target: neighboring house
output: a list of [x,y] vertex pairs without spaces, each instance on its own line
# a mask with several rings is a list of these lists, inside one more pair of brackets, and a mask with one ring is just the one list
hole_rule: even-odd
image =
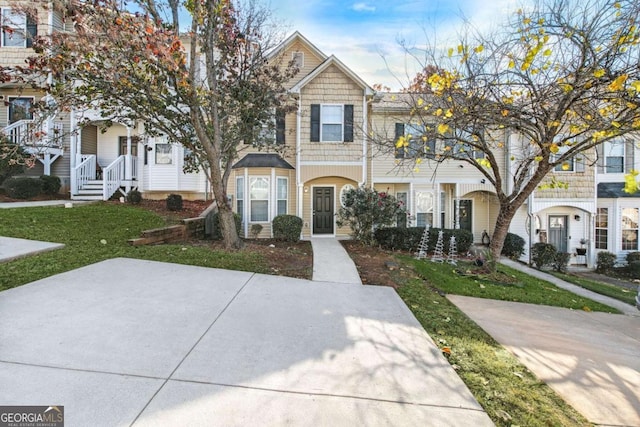
[[[227,190],[234,210],[242,217],[242,235],[249,237],[252,224],[262,224],[261,237],[271,237],[271,221],[279,214],[297,215],[303,219],[302,237],[323,236],[347,237],[351,230],[336,226],[336,216],[344,191],[364,184],[392,194],[404,204],[409,215],[397,218],[400,225],[466,229],[472,232],[476,243],[485,243],[493,231],[498,212],[498,202],[493,188],[479,171],[462,161],[451,160],[438,164],[431,160],[431,149],[436,152],[438,141],[427,141],[427,149],[419,152],[410,147],[399,149],[392,148],[398,137],[420,134],[420,127],[410,121],[411,102],[407,94],[378,93],[334,56],[327,56],[301,34],[295,31],[269,57],[296,61],[300,71],[287,87],[297,107],[296,111],[276,118],[275,138],[278,153],[261,150],[250,143],[240,148],[238,160],[234,163]],[[119,192],[123,194],[135,188],[149,198],[162,198],[171,193],[180,193],[186,198],[208,198],[210,193],[205,173],[183,173],[183,167],[188,151],[163,136],[151,137],[145,135],[144,123],[117,123],[107,127],[100,113],[89,108],[59,115],[45,124],[44,128],[34,129],[31,105],[47,99],[46,93],[9,83],[0,86],[0,128],[38,155],[39,163],[27,175],[51,174],[59,176],[73,199],[106,199]],[[538,189],[518,211],[509,230],[525,238],[528,247],[537,242],[551,242],[560,250],[572,253],[571,263],[593,266],[597,252],[605,250],[617,253],[621,261],[627,252],[639,250],[640,198],[623,192],[625,172],[640,168],[640,159],[632,140],[621,139],[610,142],[554,171],[550,177],[569,183],[569,189]],[[1,13],[14,23],[13,31],[3,33],[0,46],[0,64],[18,65],[33,53],[28,39],[34,35],[67,30],[63,17],[43,8],[37,24],[12,13],[6,0],[0,0]],[[502,170],[510,170],[510,152],[526,142],[515,136],[504,135],[504,155],[500,157]],[[405,157],[420,157],[422,161],[416,169],[407,170],[398,166]],[[577,254],[580,247],[587,248],[584,256]],[[476,152],[469,155],[479,158],[484,154]],[[510,185],[506,176],[504,186]]]

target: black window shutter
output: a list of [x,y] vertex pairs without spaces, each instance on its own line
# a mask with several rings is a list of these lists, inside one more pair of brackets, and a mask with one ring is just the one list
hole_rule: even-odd
[[278,109],[276,112],[276,144],[282,145],[285,144],[285,115],[282,110]]
[[405,147],[401,147],[399,148],[396,146],[397,142],[400,137],[404,136],[405,127],[404,123],[395,123],[395,137],[393,142],[395,149],[395,158],[404,158],[405,151]]
[[354,142],[353,122],[354,110],[354,105],[344,105],[344,142]]
[[311,139],[310,137],[311,142],[320,142],[320,104],[312,104],[311,107]]
[[37,35],[37,22],[34,21],[31,17],[27,16],[27,20],[26,27],[27,31],[26,38],[26,47],[31,48],[29,47],[33,47],[33,42]]

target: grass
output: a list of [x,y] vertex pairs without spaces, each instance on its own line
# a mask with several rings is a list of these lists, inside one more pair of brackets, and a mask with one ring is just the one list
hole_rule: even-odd
[[447,263],[438,263],[421,261],[408,257],[402,257],[403,261],[412,265],[420,276],[438,289],[446,293],[483,298],[555,306],[579,310],[607,312],[620,314],[618,310],[572,293],[543,280],[535,278],[526,274],[503,265],[499,265],[497,272],[492,275],[475,272],[478,268],[467,262],[458,262],[457,267]]
[[[500,426],[590,426],[591,424],[544,383],[539,380],[510,353],[501,346],[443,296],[427,286],[423,280],[411,279],[398,288],[398,293],[425,329],[441,348],[447,347],[451,351],[448,360],[495,424]],[[435,278],[428,283],[436,283]]]
[[599,282],[569,274],[565,274],[554,272],[550,272],[551,274],[563,280],[599,294],[607,296],[628,304],[635,306],[635,297],[637,293],[636,289],[628,289],[618,286]]
[[171,262],[185,264],[266,273],[268,269],[266,262],[261,256],[245,252],[213,251],[209,248],[170,244],[166,245],[134,247],[127,243],[128,239],[139,237],[141,231],[165,225],[164,220],[157,215],[141,208],[128,205],[118,205],[99,203],[66,209],[61,207],[49,207],[6,209],[0,210],[0,235],[4,236],[40,240],[65,244],[65,248],[0,264],[0,291],[90,264],[117,257],[124,257]]

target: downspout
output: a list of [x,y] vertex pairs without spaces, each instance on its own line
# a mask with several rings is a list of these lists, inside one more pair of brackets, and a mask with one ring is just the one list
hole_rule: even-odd
[[296,184],[298,192],[297,215],[298,217],[303,218],[303,184],[301,181],[301,173],[300,169],[301,159],[301,113],[301,93],[298,93],[297,105],[296,120],[296,151],[295,149],[296,157]]
[[362,105],[363,111],[363,143],[362,176],[362,183],[359,185],[362,186],[367,182],[367,167],[368,145],[368,122],[369,118],[368,109],[368,104],[367,99],[366,90],[365,88]]

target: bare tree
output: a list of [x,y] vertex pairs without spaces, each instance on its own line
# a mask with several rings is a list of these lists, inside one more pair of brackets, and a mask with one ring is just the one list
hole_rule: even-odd
[[[596,159],[594,147],[611,139],[640,130],[639,3],[635,1],[589,0],[582,2],[563,0],[548,0],[536,4],[530,9],[517,11],[511,20],[489,35],[467,28],[457,46],[444,51],[434,46],[426,55],[428,64],[407,89],[412,121],[423,124],[424,136],[412,139],[411,143],[423,141],[419,151],[431,150],[425,161],[418,156],[418,161],[443,162],[453,159],[465,162],[478,169],[495,189],[500,206],[490,248],[495,260],[499,257],[511,222],[517,210],[538,187],[566,187],[566,182],[545,178],[555,167],[566,168],[575,159],[592,166]],[[380,141],[388,151],[408,146],[409,140],[401,137],[394,145]],[[508,148],[511,157],[505,168],[502,161]],[[426,144],[438,140],[434,147]],[[404,161],[416,162],[416,157]]]

